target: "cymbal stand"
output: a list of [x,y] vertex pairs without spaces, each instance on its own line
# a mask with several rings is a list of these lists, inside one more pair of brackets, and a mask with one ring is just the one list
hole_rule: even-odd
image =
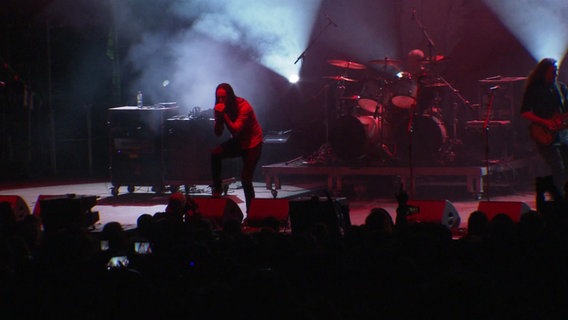
[[383,98],[383,93],[381,92],[379,96],[376,98],[378,99],[373,116],[374,119],[377,120],[377,124],[379,127],[379,144],[380,148],[379,151],[379,155],[381,150],[385,152],[388,156],[392,158],[392,154],[384,142],[384,108],[381,110]]
[[[380,86],[380,92],[377,98],[377,105],[375,111],[373,115],[374,119],[378,119],[377,123],[379,127],[379,145],[380,147],[379,152],[383,152],[391,159],[393,158],[396,152],[391,151],[390,147],[385,143],[385,118],[386,114],[385,105],[386,107],[385,97],[387,97],[391,94],[390,89],[384,90]],[[383,81],[383,85],[384,85],[388,88],[389,84],[385,81]],[[385,68],[386,71],[386,65]]]
[[[470,101],[465,98],[458,89],[457,89],[449,82],[444,78],[442,76],[438,76],[438,80],[446,85],[450,90],[453,95],[458,98],[461,103],[466,106],[473,110],[474,110],[471,105]],[[456,144],[458,140],[457,137],[457,107],[458,103],[454,101],[453,105],[452,124],[453,136],[452,141],[451,139],[452,144]]]
[[484,120],[483,129],[485,136],[485,165],[486,171],[485,188],[484,188],[487,200],[490,201],[490,195],[489,191],[490,183],[489,158],[490,147],[489,146],[489,120],[492,110],[494,99],[494,90],[490,90],[489,100],[488,102],[487,113]]
[[457,113],[458,103],[454,101],[452,104],[452,138],[450,141],[452,145],[454,145],[458,144],[457,130],[458,122]]
[[409,168],[410,190],[410,196],[413,197],[415,189],[414,178],[413,154],[413,147],[414,125],[414,115],[416,107],[416,103],[410,108],[410,112],[409,119],[407,128],[408,144],[408,152]]
[[329,137],[330,133],[329,114],[329,85],[327,84],[323,86],[324,96],[324,104],[323,102],[324,108],[324,112],[325,142],[328,146],[330,142]]
[[345,83],[343,80],[339,80],[336,84],[335,89],[335,93],[334,97],[335,101],[334,100],[336,115],[335,113],[335,118],[342,116],[342,112],[344,105],[344,101],[341,99],[344,95],[346,88]]

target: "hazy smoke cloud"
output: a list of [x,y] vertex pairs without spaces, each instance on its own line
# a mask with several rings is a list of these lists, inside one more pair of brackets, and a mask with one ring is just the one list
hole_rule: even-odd
[[[129,51],[127,61],[138,71],[139,77],[129,89],[133,100],[136,92],[140,89],[144,92],[148,102],[175,101],[188,107],[197,106],[208,109],[213,102],[214,87],[221,82],[228,82],[233,84],[238,94],[246,97],[246,93],[254,93],[257,100],[266,89],[268,73],[261,65],[281,73],[285,76],[286,69],[294,70],[294,59],[302,51],[309,36],[313,17],[319,6],[319,1],[306,2],[301,0],[281,1],[276,0],[259,2],[252,0],[223,1],[219,0],[199,0],[195,1],[164,1],[160,19],[172,20],[183,27],[165,27],[145,30],[137,43]],[[133,8],[122,7],[121,11],[132,18]],[[132,34],[134,30],[128,26],[123,27]],[[170,81],[164,88],[164,80]]]

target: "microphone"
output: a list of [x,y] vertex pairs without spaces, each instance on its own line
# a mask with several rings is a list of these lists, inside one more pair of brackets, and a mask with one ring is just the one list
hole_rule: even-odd
[[412,8],[412,13],[411,20],[413,20],[413,22],[416,18],[416,9],[414,8]]
[[324,14],[330,23],[334,25],[334,27],[338,27],[338,26],[331,18],[328,14],[324,12]]
[[492,91],[498,90],[500,87],[499,85],[495,85],[495,86],[490,87],[489,90]]

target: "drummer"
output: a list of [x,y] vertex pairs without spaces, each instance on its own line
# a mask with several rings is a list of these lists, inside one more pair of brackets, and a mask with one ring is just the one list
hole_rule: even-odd
[[407,71],[410,75],[417,85],[417,90],[416,103],[415,114],[423,114],[429,106],[431,98],[423,89],[428,80],[428,73],[426,68],[424,67],[425,55],[423,51],[419,49],[412,49],[407,55]]
[[414,49],[409,51],[407,55],[407,71],[402,73],[409,74],[412,78],[417,80],[419,83],[425,79],[427,75],[426,70],[424,67],[425,55],[423,51],[419,49]]
[[[392,103],[396,107],[391,109],[394,113],[392,116],[396,118],[404,117],[404,115],[408,115],[409,109],[413,110],[415,114],[422,114],[426,108],[428,101],[425,97],[422,97],[421,93],[428,75],[425,66],[424,68],[425,55],[423,51],[419,49],[414,49],[408,52],[404,66],[402,70],[396,73],[397,80],[395,81],[393,89],[393,98],[397,97],[397,95],[402,95],[404,100],[400,100],[404,103],[400,104],[399,100],[391,99]],[[408,100],[408,98],[413,98],[415,99]]]

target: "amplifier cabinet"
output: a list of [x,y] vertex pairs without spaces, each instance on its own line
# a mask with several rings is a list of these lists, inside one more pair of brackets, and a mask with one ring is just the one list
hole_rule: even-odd
[[122,185],[133,186],[162,186],[164,173],[163,158],[164,124],[165,120],[177,114],[178,106],[164,107],[139,107],[124,106],[126,107],[109,108],[108,113],[109,143],[111,181],[114,187],[118,187]]

